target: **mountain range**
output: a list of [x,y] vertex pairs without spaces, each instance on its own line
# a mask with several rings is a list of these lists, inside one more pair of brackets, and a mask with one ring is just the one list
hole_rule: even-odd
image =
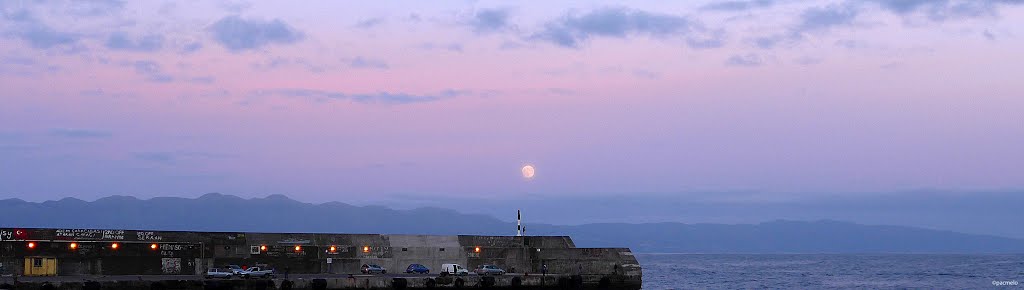
[[[235,196],[212,193],[194,199],[170,197],[142,199],[126,196],[112,196],[89,202],[72,198],[42,202],[28,202],[18,199],[0,199],[0,228],[77,228],[200,231],[311,232],[451,235],[456,234],[491,235],[510,235],[515,233],[516,224],[481,214],[465,214],[452,210],[433,207],[404,210],[396,210],[380,206],[356,206],[339,202],[316,204],[300,202],[281,195],[247,199]],[[755,224],[603,223],[576,225],[527,224],[528,235],[570,235],[578,247],[628,247],[637,252],[678,253],[1024,253],[1024,240],[995,236],[970,234],[902,226],[865,225],[831,220],[805,221],[779,220]]]

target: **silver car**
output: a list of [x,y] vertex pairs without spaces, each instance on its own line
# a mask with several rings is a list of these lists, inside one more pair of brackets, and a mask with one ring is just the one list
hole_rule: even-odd
[[505,271],[497,266],[495,265],[479,265],[474,271],[476,274],[481,275],[504,275]]
[[246,271],[241,267],[237,265],[231,264],[232,265],[228,265],[225,267],[233,273],[231,274],[237,275],[241,275],[241,274]]
[[217,268],[210,268],[206,273],[204,276],[208,279],[217,278],[223,278],[228,279],[232,278],[234,274],[231,269]]
[[262,267],[250,267],[243,272],[242,272],[241,276],[244,278],[272,278],[274,275],[274,269],[269,269]]
[[387,273],[386,269],[378,265],[374,264],[365,264],[361,266],[361,272],[365,274],[385,274]]

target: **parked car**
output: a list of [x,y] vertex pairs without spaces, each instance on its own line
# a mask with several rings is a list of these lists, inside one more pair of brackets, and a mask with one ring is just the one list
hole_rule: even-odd
[[442,264],[441,275],[457,275],[461,276],[468,275],[469,271],[461,265],[457,264]]
[[474,271],[476,274],[481,275],[504,275],[505,271],[497,266],[495,265],[479,265]]
[[232,269],[220,268],[210,268],[205,275],[205,278],[209,279],[216,278],[223,278],[228,279],[232,278],[234,274],[231,270]]
[[406,273],[410,273],[410,274],[414,273],[423,274],[428,274],[429,272],[429,268],[421,264],[410,264],[407,268],[405,272]]
[[361,268],[361,272],[365,274],[387,274],[386,269],[378,265],[372,264],[363,264]]
[[263,267],[250,267],[240,274],[244,278],[272,278],[274,275],[274,269],[267,269]]
[[228,265],[224,268],[226,268],[231,271],[232,274],[235,275],[241,275],[245,270],[241,267],[237,265]]

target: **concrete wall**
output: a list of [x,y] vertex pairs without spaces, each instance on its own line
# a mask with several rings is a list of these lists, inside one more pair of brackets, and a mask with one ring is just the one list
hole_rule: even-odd
[[416,263],[424,265],[431,269],[432,272],[438,272],[442,264],[449,263],[466,264],[466,257],[465,253],[461,248],[458,237],[452,236],[410,235],[397,235],[391,236],[390,245],[392,248],[393,257],[391,265],[388,269],[394,269],[395,272],[403,271],[408,265]]
[[605,274],[609,273],[623,275],[642,275],[638,262],[632,252],[627,248],[548,248],[535,252],[531,260],[535,263],[548,266],[549,272],[554,273],[577,274]]
[[[250,266],[265,265],[284,273],[358,273],[362,264],[379,264],[393,273],[403,272],[409,264],[417,263],[425,265],[436,273],[444,263],[457,263],[472,269],[481,264],[494,264],[511,272],[539,273],[542,264],[548,264],[549,273],[578,273],[582,265],[584,273],[601,274],[625,274],[628,264],[633,274],[639,276],[639,266],[628,249],[577,249],[569,236],[553,236],[549,237],[396,235],[364,234],[260,233],[220,232],[177,232],[76,229],[0,229],[0,260],[10,272],[20,271],[25,256],[44,256],[58,258],[60,275],[85,275],[168,274],[193,275],[204,272],[208,267],[219,267],[231,264]],[[67,248],[72,241],[79,246],[73,250]],[[38,245],[30,249],[25,245],[30,241]],[[158,249],[150,249],[151,244],[158,244]],[[110,246],[114,243],[120,244],[116,250]]]
[[615,276],[546,275],[516,276],[499,276],[428,277],[424,276],[402,278],[382,276],[336,277],[305,279],[285,279],[281,278],[269,280],[261,279],[208,280],[190,279],[134,279],[130,277],[119,279],[106,279],[102,281],[93,281],[61,277],[37,277],[16,282],[4,277],[0,277],[0,289],[63,289],[67,290],[106,289],[137,289],[141,290],[160,289],[178,289],[182,290],[203,289],[250,289],[255,290],[286,289],[285,284],[291,284],[287,289],[391,289],[458,288],[461,283],[462,288],[510,289],[569,289],[638,290],[642,286],[639,281],[623,280]]

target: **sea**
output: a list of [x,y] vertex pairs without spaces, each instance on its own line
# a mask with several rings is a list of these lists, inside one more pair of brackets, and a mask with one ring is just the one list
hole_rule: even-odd
[[1024,289],[1024,254],[787,254],[639,254],[635,254],[643,269],[643,290],[668,289]]

